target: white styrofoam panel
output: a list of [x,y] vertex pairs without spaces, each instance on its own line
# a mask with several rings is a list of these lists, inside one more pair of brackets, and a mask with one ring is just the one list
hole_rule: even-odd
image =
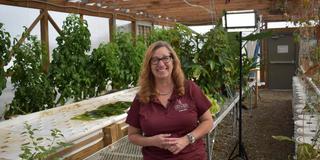
[[133,100],[138,90],[137,88],[130,89],[121,91],[98,97],[93,98],[70,104],[26,115],[21,116],[8,120],[0,122],[0,159],[18,159],[19,155],[21,152],[20,148],[22,144],[29,141],[28,137],[22,136],[21,133],[25,131],[24,122],[27,122],[32,125],[32,128],[40,129],[34,133],[36,137],[47,137],[51,138],[50,133],[50,129],[59,129],[65,137],[64,141],[70,143],[78,141],[91,134],[100,130],[100,129],[125,118],[128,115],[125,113],[120,115],[108,117],[101,119],[90,121],[71,120],[72,117],[97,108],[102,105],[112,103],[119,101],[127,101],[129,102]]

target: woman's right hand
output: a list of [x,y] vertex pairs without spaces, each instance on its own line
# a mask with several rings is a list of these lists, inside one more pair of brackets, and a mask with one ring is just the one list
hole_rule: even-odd
[[153,146],[154,146],[164,149],[168,149],[171,145],[175,144],[175,138],[170,138],[171,134],[157,134],[159,135],[152,136],[152,138]]

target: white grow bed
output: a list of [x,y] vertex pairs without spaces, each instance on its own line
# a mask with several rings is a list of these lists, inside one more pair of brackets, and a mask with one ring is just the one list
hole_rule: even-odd
[[[71,118],[75,116],[94,109],[102,105],[119,101],[132,101],[137,92],[137,88],[132,88],[134,89],[129,89],[90,99],[42,111],[26,115],[20,116],[16,118],[6,121],[0,122],[0,159],[19,159],[19,155],[21,152],[20,148],[22,144],[28,142],[29,138],[20,134],[25,131],[24,122],[27,122],[32,125],[32,128],[36,128],[40,130],[35,132],[35,137],[50,137],[50,129],[59,129],[65,137],[65,142],[72,143],[78,141],[82,138],[93,134],[99,132],[103,128],[113,123],[125,118],[127,115],[126,113],[120,115],[108,117],[102,119],[91,121],[87,121],[71,120]],[[46,145],[45,143],[40,145]]]

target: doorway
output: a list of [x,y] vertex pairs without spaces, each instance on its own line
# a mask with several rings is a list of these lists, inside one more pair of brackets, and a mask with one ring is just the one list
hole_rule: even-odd
[[268,53],[268,80],[267,82],[270,89],[292,89],[292,76],[294,76],[296,69],[296,44],[294,43],[293,34],[291,33],[273,33],[272,37],[267,39]]

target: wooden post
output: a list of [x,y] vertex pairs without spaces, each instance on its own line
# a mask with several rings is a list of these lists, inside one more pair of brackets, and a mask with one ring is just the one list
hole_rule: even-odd
[[80,20],[83,21],[84,17],[83,18],[83,14],[80,14]]
[[108,126],[107,127],[103,128],[104,138],[103,137],[104,141],[104,145],[106,146],[113,143],[119,139],[120,139],[122,134],[121,131],[120,129],[119,131],[119,125],[117,124],[112,124]]
[[49,45],[48,21],[48,10],[44,10],[44,9],[40,11],[40,14],[44,13],[40,21],[41,31],[41,41],[45,48],[44,54],[42,58],[43,71],[46,73],[48,73],[49,64],[50,62]]
[[112,18],[109,19],[109,36],[110,42],[114,40],[113,39],[116,34],[116,14],[113,14]]
[[136,21],[132,21],[131,26],[131,31],[134,44],[137,44],[135,43],[136,41],[137,33],[136,35],[137,31],[136,26],[137,25]]
[[119,121],[116,123],[118,127],[117,126],[120,138],[128,134],[128,126],[130,126],[126,123],[125,122],[126,119],[122,119],[124,120]]

